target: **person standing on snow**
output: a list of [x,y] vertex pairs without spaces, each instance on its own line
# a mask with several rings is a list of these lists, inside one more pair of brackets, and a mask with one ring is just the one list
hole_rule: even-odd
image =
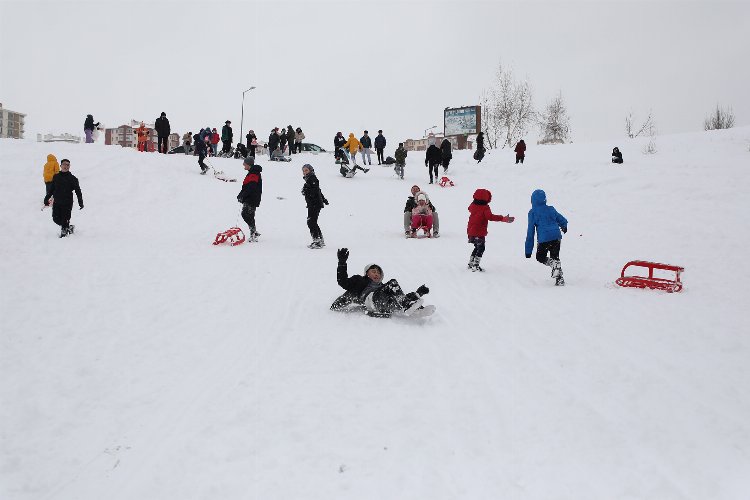
[[93,115],[88,114],[85,120],[84,126],[85,140],[86,143],[94,143],[93,136],[94,129],[100,126],[99,122],[94,123]]
[[195,152],[198,156],[198,162],[201,169],[201,175],[203,175],[208,171],[208,167],[203,161],[207,155],[208,148],[209,136],[204,135],[204,139],[201,139],[199,135],[195,147]]
[[346,248],[342,248],[337,251],[338,264],[337,269],[337,282],[346,292],[333,301],[330,309],[336,311],[345,311],[364,306],[370,316],[379,317],[389,317],[396,312],[410,313],[422,307],[422,301],[421,297],[429,293],[429,288],[423,284],[416,291],[405,294],[397,281],[393,278],[386,283],[382,283],[383,275],[382,268],[376,264],[369,264],[364,267],[364,275],[356,275],[348,276],[347,263],[350,251]]
[[224,125],[222,129],[221,139],[223,143],[222,152],[226,154],[230,152],[233,139],[233,132],[231,126],[231,121],[227,120]]
[[286,151],[287,141],[286,129],[282,127],[281,132],[279,136],[279,147],[283,155]]
[[193,141],[193,137],[192,132],[187,132],[187,133],[183,135],[182,140],[183,138],[183,142],[184,154],[189,155]]
[[476,142],[477,148],[474,155],[474,160],[475,158],[479,164],[485,155],[486,149],[484,145],[484,133],[480,132],[476,138]]
[[395,158],[395,164],[394,169],[400,179],[404,179],[405,161],[408,154],[402,143],[399,143],[398,147],[394,154]]
[[515,163],[517,164],[520,162],[522,165],[524,162],[526,148],[526,144],[522,138],[516,145],[514,149],[516,155],[516,159]]
[[468,243],[473,244],[474,246],[468,266],[471,271],[483,271],[479,264],[485,249],[485,240],[488,233],[488,221],[497,221],[511,223],[516,219],[508,215],[504,216],[493,214],[489,206],[492,196],[490,191],[485,189],[477,189],[473,196],[473,201],[468,208],[470,214],[467,226]]
[[211,148],[211,156],[218,156],[219,151],[218,145],[221,139],[216,128],[212,128],[210,135],[210,139],[209,141]]
[[443,168],[443,173],[446,173],[450,162],[452,158],[452,146],[450,141],[446,137],[442,142],[440,147],[442,164]]
[[432,184],[433,182],[433,171],[434,173],[434,179],[436,183],[439,179],[439,175],[438,173],[439,167],[442,161],[441,152],[439,148],[435,144],[431,144],[426,151],[425,164],[428,168],[429,174],[429,183]]
[[278,132],[278,127],[275,127],[271,132],[269,136],[268,142],[269,158],[273,157],[273,153],[279,146],[280,142],[280,138]]
[[301,153],[302,151],[302,142],[305,138],[305,135],[300,127],[297,127],[295,131],[295,149],[297,153]]
[[364,135],[360,138],[360,142],[362,146],[362,152],[363,164],[371,165],[371,155],[372,141],[369,135],[367,130],[365,130]]
[[51,197],[55,197],[52,212],[52,217],[54,222],[61,227],[61,238],[74,233],[75,226],[70,225],[73,203],[73,193],[75,191],[80,211],[84,208],[81,189],[78,180],[70,171],[70,161],[64,158],[61,162],[60,171],[52,179],[52,186],[49,193],[45,196],[44,205],[47,206]]
[[260,205],[262,193],[262,167],[255,164],[253,156],[247,156],[243,162],[243,167],[248,173],[243,181],[243,185],[241,190],[237,197],[238,202],[242,203],[242,209],[241,214],[243,219],[248,225],[250,234],[249,239],[250,242],[257,242],[260,235],[257,231],[256,227],[255,216],[256,209]]
[[350,133],[348,140],[344,143],[343,147],[349,151],[352,162],[352,164],[356,164],[356,155],[358,151],[362,150],[362,145],[360,141],[356,139],[353,133]]
[[383,156],[386,145],[386,139],[383,135],[382,130],[378,130],[378,134],[375,139],[374,145],[376,150],[378,165],[381,165],[385,161]]
[[166,154],[168,149],[168,138],[171,132],[170,124],[165,112],[162,112],[159,118],[156,119],[154,127],[157,133],[157,138],[158,140],[157,145],[157,152]]
[[253,130],[249,130],[248,134],[246,135],[247,143],[247,148],[249,152],[249,156],[255,157],[256,150],[258,145],[257,142],[257,137]]
[[307,224],[314,242],[307,246],[311,249],[318,249],[323,248],[325,244],[321,230],[318,224],[318,219],[320,212],[328,202],[324,196],[320,188],[318,179],[314,172],[314,168],[309,164],[305,164],[302,168],[303,178],[305,183],[302,189],[302,193],[305,199],[308,211]]
[[[45,185],[45,198],[51,194],[52,186],[52,180],[55,175],[60,171],[60,166],[57,160],[55,155],[49,154],[47,157],[47,161],[43,168],[43,177]],[[46,201],[44,204],[46,205]]]
[[531,201],[532,207],[528,214],[527,236],[525,242],[525,257],[530,259],[534,245],[534,232],[537,236],[537,247],[536,260],[541,263],[552,268],[552,277],[556,279],[556,287],[565,285],[559,257],[562,236],[561,231],[566,234],[568,222],[566,218],[557,212],[553,206],[548,206],[545,191],[538,189],[531,194]]
[[295,151],[295,137],[296,135],[294,130],[291,125],[288,125],[288,126],[286,130],[286,136],[289,147],[289,153],[294,155]]
[[343,152],[341,150],[344,146],[347,141],[343,136],[342,132],[338,132],[334,138],[334,155],[336,160],[340,160],[340,157]]

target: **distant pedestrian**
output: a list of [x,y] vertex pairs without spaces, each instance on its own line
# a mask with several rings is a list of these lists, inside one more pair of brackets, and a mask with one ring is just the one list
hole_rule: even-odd
[[523,164],[525,158],[526,144],[522,138],[516,145],[514,149],[516,156],[516,164],[520,163]]
[[210,136],[211,156],[217,156],[219,152],[219,149],[218,145],[221,139],[216,128],[212,128]]
[[62,159],[59,172],[52,177],[52,186],[49,193],[45,197],[44,204],[48,205],[50,198],[54,197],[52,216],[54,222],[61,227],[61,238],[73,234],[75,226],[70,225],[73,203],[73,191],[76,195],[80,210],[84,208],[81,189],[78,180],[70,171],[70,161],[67,159]]
[[198,163],[201,170],[202,175],[206,173],[208,169],[208,166],[204,164],[203,160],[206,158],[208,152],[209,146],[209,136],[204,135],[204,139],[201,141],[200,136],[196,142],[196,153],[198,156]]
[[360,142],[362,146],[362,152],[363,164],[371,165],[371,155],[372,141],[369,135],[367,130],[365,130],[364,135],[360,138]]
[[380,165],[384,163],[384,150],[386,146],[386,139],[383,135],[383,131],[378,129],[378,134],[375,139],[374,144],[376,151],[378,163]]
[[294,155],[295,151],[295,141],[296,135],[294,130],[291,125],[288,125],[287,129],[286,130],[286,136],[289,147],[289,153]]
[[221,139],[223,144],[222,153],[230,153],[231,147],[233,140],[233,132],[231,126],[231,121],[227,120],[224,125],[222,129]]
[[183,135],[183,144],[184,152],[186,155],[190,154],[191,149],[193,141],[193,137],[192,132],[187,132],[187,133]]
[[297,153],[301,153],[303,151],[302,147],[302,143],[305,138],[305,135],[300,127],[298,127],[295,131],[295,149]]
[[447,170],[449,165],[452,158],[452,146],[450,141],[446,137],[442,142],[440,148],[441,154],[441,158],[444,174]]
[[279,141],[279,147],[281,151],[281,153],[286,153],[287,141],[286,129],[282,127],[280,130]]
[[623,157],[618,147],[615,147],[612,152],[612,163],[622,164],[623,162]]
[[342,132],[338,132],[334,138],[334,156],[336,160],[340,160],[341,154],[343,154],[342,148],[347,141],[343,136]]
[[145,126],[145,125],[142,121],[140,125],[136,130],[137,143],[138,147],[137,146],[138,151],[143,152],[148,151],[149,131]]
[[236,199],[243,205],[241,214],[244,220],[248,225],[250,233],[249,241],[256,242],[261,234],[257,232],[255,217],[256,210],[260,205],[262,193],[262,167],[255,164],[255,158],[252,156],[247,156],[243,162],[243,168],[248,172],[243,182],[243,186]]
[[394,154],[395,158],[395,165],[394,169],[396,173],[400,178],[400,179],[404,179],[405,163],[408,154],[406,150],[403,146],[403,143],[399,143],[398,147]]
[[93,134],[94,130],[100,126],[99,122],[94,123],[93,115],[88,114],[85,120],[84,126],[85,140],[86,143],[94,143]]
[[249,156],[255,157],[256,149],[258,145],[257,141],[257,137],[253,130],[249,130],[248,134],[246,135],[247,143],[247,147],[249,152]]
[[268,143],[269,158],[273,156],[273,152],[279,147],[280,143],[280,137],[278,131],[280,130],[276,126],[271,132],[269,136]]
[[429,174],[429,183],[433,185],[433,172],[435,182],[439,182],[438,173],[439,167],[442,161],[441,155],[441,151],[435,144],[431,144],[426,151],[425,164],[428,168]]
[[475,158],[479,164],[485,155],[486,149],[484,145],[484,133],[480,132],[476,138],[476,143],[477,147],[474,156],[474,160]]
[[47,161],[44,166],[43,171],[43,177],[45,185],[45,196],[50,195],[52,187],[52,180],[55,175],[60,171],[60,166],[57,159],[55,155],[49,154],[47,157]]
[[165,112],[162,112],[159,118],[156,119],[154,127],[157,133],[158,142],[157,147],[158,152],[166,154],[168,149],[168,138],[171,132],[170,124]]
[[302,193],[305,199],[307,207],[307,224],[311,235],[313,239],[312,243],[307,247],[311,249],[318,249],[323,248],[325,244],[322,232],[318,224],[318,219],[320,212],[326,204],[328,206],[328,201],[323,194],[320,188],[318,179],[314,172],[314,168],[309,164],[305,164],[302,168],[303,177],[305,183],[302,189]]

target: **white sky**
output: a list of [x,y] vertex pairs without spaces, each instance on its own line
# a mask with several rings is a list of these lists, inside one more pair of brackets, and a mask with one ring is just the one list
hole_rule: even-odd
[[530,2],[413,1],[264,2],[182,1],[12,2],[0,0],[0,100],[6,108],[26,113],[26,138],[34,138],[37,132],[81,133],[86,113],[110,127],[126,123],[132,118],[152,121],[165,110],[174,130],[181,133],[208,125],[219,127],[229,118],[237,136],[240,126],[242,91],[253,85],[258,88],[246,94],[244,131],[251,127],[264,140],[273,126],[302,126],[309,140],[329,149],[335,132],[385,131],[390,146],[403,139],[421,137],[425,129],[436,124],[441,131],[443,107],[477,104],[482,90],[491,85],[498,62],[512,66],[517,77],[529,77],[539,109],[560,90],[569,109],[574,141],[622,138],[626,113],[632,109],[638,119],[652,108],[659,133],[701,130],[704,117],[718,104],[733,107],[738,126],[750,123],[750,1],[734,2],[708,1]]

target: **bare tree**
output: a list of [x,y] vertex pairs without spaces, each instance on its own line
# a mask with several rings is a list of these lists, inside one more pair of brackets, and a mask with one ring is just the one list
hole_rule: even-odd
[[727,109],[720,108],[718,103],[715,112],[704,120],[704,129],[708,131],[709,130],[726,129],[734,127],[735,118],[731,107]]
[[539,116],[538,125],[543,136],[539,143],[542,144],[562,144],[568,141],[570,132],[569,118],[567,114],[567,110],[561,92],[548,103],[545,110]]
[[653,114],[650,109],[648,115],[639,128],[636,124],[632,111],[629,114],[626,118],[626,132],[629,138],[635,138],[643,134],[646,134],[653,137],[655,134],[655,126],[653,118]]
[[485,100],[482,111],[483,117],[483,130],[491,147],[497,146],[502,142],[503,146],[511,146],[525,134],[534,120],[536,113],[533,107],[533,94],[531,86],[528,81],[518,82],[514,79],[512,70],[506,70],[499,64],[494,85],[482,95]]

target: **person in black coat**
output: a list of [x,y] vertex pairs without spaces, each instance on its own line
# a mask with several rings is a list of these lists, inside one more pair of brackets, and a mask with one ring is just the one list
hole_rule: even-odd
[[201,169],[201,173],[202,175],[206,173],[208,169],[208,165],[205,165],[203,161],[207,155],[208,151],[208,143],[210,136],[206,136],[202,139],[198,136],[194,136],[198,138],[197,139],[195,145],[195,152],[198,156],[198,162]]
[[484,135],[481,131],[476,138],[476,142],[477,148],[474,154],[474,159],[476,159],[478,163],[482,161],[486,151],[484,144]]
[[[257,137],[253,130],[250,130],[246,136],[248,152],[249,156],[255,157],[255,154],[257,146]],[[252,142],[255,141],[255,144]]]
[[365,130],[364,135],[360,138],[360,142],[363,148],[362,153],[363,164],[368,163],[366,164],[371,165],[371,155],[372,141],[369,135],[367,130]]
[[278,127],[272,129],[272,130],[269,136],[268,143],[269,157],[271,157],[273,152],[279,147],[280,142],[280,138],[278,132]]
[[438,176],[438,170],[440,165],[442,161],[441,152],[439,148],[435,144],[431,144],[426,152],[425,164],[428,168],[430,178],[429,183],[432,184],[433,182],[433,170],[434,172],[435,182],[439,181]]
[[294,155],[295,151],[295,137],[296,135],[294,130],[292,126],[290,125],[289,124],[286,130],[286,138],[289,148],[289,153]]
[[100,126],[99,122],[94,123],[93,115],[89,114],[86,118],[84,123],[85,141],[87,143],[94,143],[93,136],[94,129]]
[[446,137],[442,142],[440,147],[443,170],[444,174],[447,170],[450,162],[452,158],[452,146],[450,141]]
[[157,133],[158,141],[158,152],[166,154],[168,147],[168,138],[170,134],[171,130],[169,121],[166,116],[166,112],[162,112],[159,118],[156,119],[154,127]]
[[308,211],[307,218],[307,224],[314,242],[307,246],[312,249],[318,249],[323,248],[325,244],[321,230],[318,224],[318,219],[320,212],[328,202],[324,196],[320,188],[318,179],[314,172],[314,168],[309,164],[305,164],[302,168],[303,178],[305,182],[302,189],[302,193],[305,199]]
[[383,157],[384,153],[384,150],[386,146],[386,139],[383,135],[382,130],[378,130],[378,134],[375,139],[374,144],[376,150],[378,163],[380,165],[385,161]]
[[343,136],[343,132],[338,132],[334,138],[334,156],[336,160],[340,159],[341,154],[340,150],[347,141]]
[[84,206],[80,187],[78,179],[70,172],[70,161],[67,159],[62,159],[59,172],[52,177],[52,185],[50,190],[44,199],[44,205],[48,206],[50,198],[54,197],[52,216],[54,222],[61,227],[61,238],[73,233],[75,226],[70,225],[73,203],[73,192],[75,192],[80,210],[82,210]]
[[257,208],[260,205],[262,193],[262,167],[259,165],[255,165],[254,156],[247,156],[243,162],[243,168],[248,172],[243,182],[242,188],[237,197],[238,202],[242,203],[242,209],[241,214],[244,220],[248,225],[250,233],[249,241],[253,242],[258,241],[258,236],[260,236],[256,229],[255,214]]
[[364,275],[348,275],[347,264],[349,253],[348,248],[342,248],[337,251],[338,264],[337,269],[337,282],[346,292],[333,301],[330,309],[336,311],[345,311],[364,306],[370,316],[383,317],[390,317],[392,313],[400,311],[409,312],[420,307],[422,302],[420,297],[429,293],[429,289],[423,284],[414,292],[405,294],[397,281],[392,279],[385,283],[382,282],[383,276],[382,268],[376,264],[368,264],[364,269]]
[[618,147],[615,147],[612,152],[612,163],[622,164],[623,162],[623,157]]

